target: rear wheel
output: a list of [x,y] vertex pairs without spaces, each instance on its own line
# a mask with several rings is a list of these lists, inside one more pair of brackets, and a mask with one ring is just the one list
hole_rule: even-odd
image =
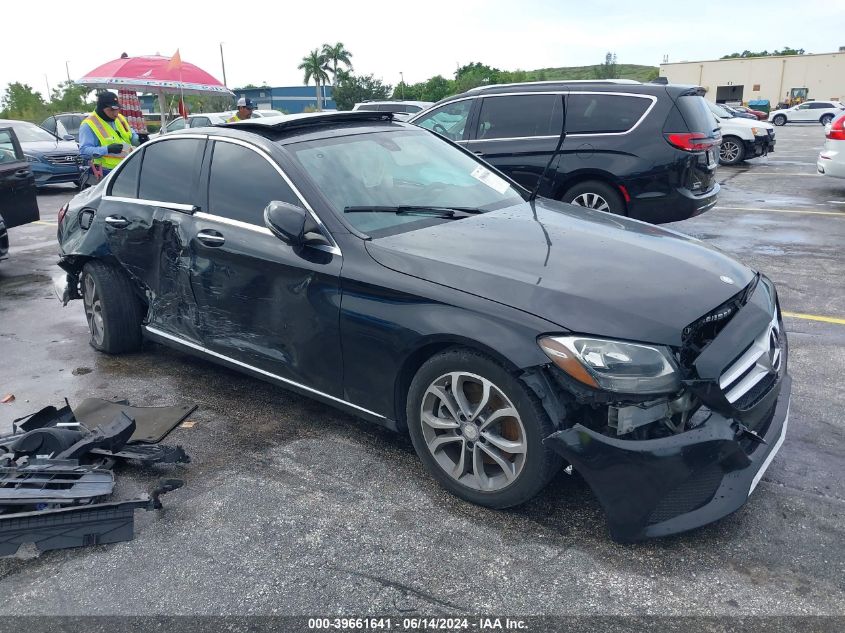
[[828,124],[832,121],[834,117],[831,113],[827,113],[820,118],[820,124],[824,126]]
[[745,157],[745,146],[741,139],[732,136],[728,136],[723,138],[722,142],[719,149],[719,162],[723,165],[735,165],[743,161]]
[[578,184],[568,190],[561,199],[563,202],[620,215],[626,215],[625,204],[619,192],[611,186],[601,181],[588,181]]
[[410,386],[406,411],[410,435],[417,453],[430,474],[446,489],[465,500],[492,508],[506,508],[526,502],[538,493],[559,469],[562,460],[543,444],[543,439],[555,431],[535,394],[493,359],[472,350],[451,349],[434,356],[419,369]]
[[786,124],[787,120],[786,116],[781,114],[774,116],[772,120],[772,123],[777,126],[782,126]]
[[103,352],[113,354],[138,350],[141,345],[141,323],[143,316],[141,303],[133,291],[130,280],[120,269],[98,261],[91,261],[84,265],[80,279],[85,313],[91,335],[90,344],[96,349]]

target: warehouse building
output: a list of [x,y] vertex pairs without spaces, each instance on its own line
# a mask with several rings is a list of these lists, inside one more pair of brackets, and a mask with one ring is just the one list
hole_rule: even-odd
[[773,106],[795,98],[815,100],[845,100],[845,47],[841,47],[837,53],[738,58],[691,62],[665,63],[660,65],[660,75],[672,83],[701,85],[706,88],[708,98],[719,103],[746,103],[750,100],[763,99],[769,100]]

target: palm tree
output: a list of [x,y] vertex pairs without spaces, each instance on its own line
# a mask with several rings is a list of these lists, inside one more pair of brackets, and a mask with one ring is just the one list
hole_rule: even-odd
[[320,88],[322,81],[328,81],[328,75],[325,70],[326,60],[318,49],[314,49],[310,54],[303,58],[301,63],[297,68],[304,71],[304,81],[306,85],[313,79],[315,81],[317,98],[317,109],[322,111],[321,93]]
[[[350,60],[352,53],[347,50],[340,41],[333,45],[324,44],[322,50],[322,55],[325,60],[327,69],[332,73],[332,85],[336,84],[338,72],[338,65],[341,63],[347,66],[347,70],[352,70],[352,65]],[[332,67],[327,67],[330,62]]]

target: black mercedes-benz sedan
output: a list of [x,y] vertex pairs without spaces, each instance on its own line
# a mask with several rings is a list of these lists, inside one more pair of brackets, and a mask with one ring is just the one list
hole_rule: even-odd
[[584,477],[605,509],[613,538],[627,541],[679,532],[710,522],[739,508],[754,489],[785,438],[790,394],[786,342],[775,287],[769,279],[694,239],[645,223],[533,196],[468,151],[430,131],[395,121],[386,113],[356,112],[264,119],[167,135],[141,146],[96,187],[79,194],[59,214],[60,265],[67,273],[66,299],[82,299],[94,348],[110,354],[138,349],[145,338],[224,364],[410,435],[421,460],[437,482],[463,499],[494,508],[515,506],[535,496],[565,463]]

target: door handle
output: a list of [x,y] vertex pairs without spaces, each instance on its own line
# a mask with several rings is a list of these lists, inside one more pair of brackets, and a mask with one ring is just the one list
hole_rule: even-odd
[[480,151],[475,151],[473,152],[476,156],[483,157],[484,155],[484,153]]
[[197,239],[204,244],[211,247],[219,247],[225,243],[225,239],[223,235],[216,231],[204,230],[197,233]]
[[112,215],[105,218],[105,222],[109,225],[115,228],[124,228],[129,225],[129,221],[125,217],[121,216]]

